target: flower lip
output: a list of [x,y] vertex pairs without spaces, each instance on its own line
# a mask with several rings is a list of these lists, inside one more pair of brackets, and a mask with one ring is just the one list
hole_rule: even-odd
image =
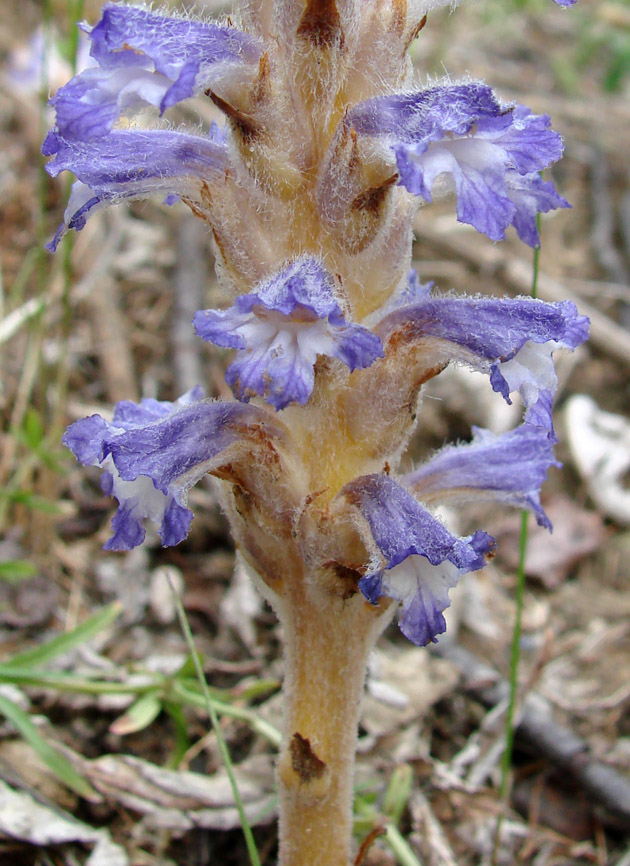
[[541,181],[538,173],[561,157],[563,149],[561,137],[551,129],[549,116],[534,116],[526,106],[503,107],[487,85],[471,82],[429,88],[419,92],[376,97],[354,107],[345,120],[359,134],[384,138],[395,156],[401,184],[412,193],[431,203],[435,190],[456,191],[458,221],[470,224],[496,241],[504,239],[507,227],[514,225],[520,238],[531,246],[538,246],[539,240],[535,219],[537,213],[570,206],[550,183]]
[[92,44],[91,54],[103,67],[116,67],[122,65],[142,65],[146,56],[154,62],[158,71],[172,78],[182,67],[191,62],[199,65],[238,58],[257,63],[262,49],[255,38],[232,27],[217,25],[187,18],[160,15],[141,7],[116,4],[106,4],[103,9],[102,18],[94,27],[81,26],[90,37]]
[[520,427],[498,436],[487,430],[473,428],[473,440],[469,443],[447,446],[428,461],[402,478],[402,483],[425,502],[471,501],[488,499],[507,503],[515,507],[527,507],[533,511],[539,524],[551,530],[551,524],[540,503],[540,489],[550,466],[562,466],[554,457],[552,442],[544,428],[524,422]]
[[248,401],[252,395],[260,395],[278,411],[295,402],[305,404],[312,394],[315,378],[314,366],[319,354],[338,358],[351,370],[368,366],[383,353],[380,339],[365,327],[347,323],[335,297],[335,281],[316,257],[304,256],[289,264],[258,285],[252,293],[237,298],[233,306],[226,310],[202,310],[194,318],[196,333],[203,339],[224,347],[237,349],[237,356],[226,372],[226,378],[239,400]]
[[550,303],[526,297],[504,298],[429,295],[425,294],[410,303],[386,312],[374,328],[386,346],[395,333],[406,342],[435,339],[436,357],[463,363],[490,375],[491,386],[510,403],[510,393],[519,392],[526,408],[526,421],[546,428],[552,438],[551,405],[557,384],[551,353],[558,348],[574,349],[588,337],[589,320],[580,314],[572,301]]
[[413,497],[411,493],[389,476],[383,475],[369,475],[358,478],[346,485],[340,493],[358,508],[368,525],[374,543],[383,557],[386,569],[392,569],[413,554],[423,556],[433,565],[438,565],[448,558],[457,568],[471,570],[483,567],[486,555],[493,551],[494,544],[485,533],[478,534],[479,544],[472,545],[454,536]]
[[359,477],[344,487],[340,494],[356,507],[366,525],[362,526],[368,545],[376,550],[366,574],[359,582],[359,587],[369,602],[375,605],[383,595],[403,603],[399,624],[405,636],[420,646],[430,642],[446,628],[443,612],[449,604],[448,590],[454,586],[462,573],[483,567],[494,552],[495,541],[481,530],[468,538],[456,538],[414,498],[410,492],[387,475],[371,475]]
[[457,135],[467,134],[473,125],[482,118],[491,118],[502,128],[510,124],[509,118],[489,87],[480,83],[473,82],[464,84],[438,86],[415,92],[375,97],[352,108],[344,122],[361,135],[389,137],[393,140],[410,144],[441,139],[446,132]]
[[141,543],[145,538],[144,520],[149,519],[156,524],[164,546],[173,546],[186,538],[193,515],[187,507],[187,490],[226,459],[226,450],[243,447],[255,448],[259,438],[255,431],[262,429],[270,439],[282,436],[282,431],[262,410],[239,403],[208,402],[203,400],[201,389],[196,388],[174,403],[144,400],[138,405],[125,400],[117,405],[112,423],[97,415],[79,420],[70,426],[63,437],[63,442],[83,464],[97,466],[104,471],[102,485],[104,492],[113,494],[119,500],[119,508],[112,522],[113,535],[105,547],[114,550],[127,550]]
[[236,74],[242,74],[243,67],[255,69],[262,50],[256,39],[231,27],[160,15],[140,7],[106,4],[101,19],[94,27],[81,26],[91,39],[91,54],[99,65],[82,72],[61,88],[51,102],[56,109],[58,130],[66,139],[78,141],[108,135],[123,111],[149,105],[157,107],[161,113],[178,102],[205,91],[210,86],[215,87]]

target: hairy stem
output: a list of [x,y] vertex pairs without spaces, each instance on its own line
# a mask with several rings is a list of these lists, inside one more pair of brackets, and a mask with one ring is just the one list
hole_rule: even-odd
[[285,703],[284,738],[277,769],[280,813],[280,849],[279,866],[348,866],[351,854],[352,803],[356,740],[367,658],[376,638],[389,618],[386,612],[372,607],[357,595],[345,600],[336,595],[326,596],[306,580],[293,583],[279,608],[285,634]]

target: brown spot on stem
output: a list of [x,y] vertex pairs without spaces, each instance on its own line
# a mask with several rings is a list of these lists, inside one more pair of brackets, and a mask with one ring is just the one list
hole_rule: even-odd
[[297,29],[297,36],[321,49],[332,48],[338,41],[340,49],[344,41],[340,18],[335,0],[308,0],[307,5]]
[[428,381],[441,373],[445,369],[448,364],[444,362],[433,367],[426,369],[419,378],[415,381],[415,388],[417,389],[423,385]]
[[336,561],[329,561],[324,564],[324,568],[328,569],[332,577],[333,582],[332,589],[343,601],[345,601],[357,594],[359,581],[363,575],[358,569],[348,566]]
[[389,190],[399,177],[396,173],[381,183],[366,189],[355,197],[345,218],[338,238],[344,249],[352,254],[360,253],[373,239],[383,225],[384,212]]
[[182,195],[182,200],[190,209],[195,216],[201,219],[208,224],[208,215],[197,205],[193,201],[186,197]]
[[319,758],[312,749],[309,739],[302,736],[299,732],[295,732],[292,737],[289,746],[292,768],[299,778],[301,782],[307,784],[322,777],[327,769],[326,763]]
[[359,165],[360,160],[359,155],[358,137],[354,128],[351,128],[349,133],[352,144],[352,148],[349,163],[349,168],[354,171]]
[[215,226],[211,226],[214,241],[221,257],[225,263],[231,265],[233,264],[228,254],[228,243]]
[[222,480],[231,482],[232,484],[242,486],[242,473],[237,469],[233,463],[227,463],[218,467],[217,467],[210,472],[215,477]]

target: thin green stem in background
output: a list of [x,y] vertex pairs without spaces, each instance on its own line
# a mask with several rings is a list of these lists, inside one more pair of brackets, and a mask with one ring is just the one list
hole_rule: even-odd
[[528,537],[528,512],[522,512],[521,525],[519,559],[517,573],[515,621],[513,630],[510,654],[510,663],[509,694],[505,728],[505,747],[502,757],[502,771],[500,791],[501,799],[506,799],[508,795],[508,786],[514,739],[514,721],[518,683],[518,673],[520,662],[520,642],[522,630],[522,620],[524,593],[526,576],[525,565]]
[[[509,796],[509,786],[515,731],[514,721],[518,683],[518,674],[520,662],[520,647],[526,573],[526,558],[528,539],[528,511],[523,511],[522,516],[519,549],[519,560],[517,570],[517,580],[515,600],[516,607],[510,655],[509,693],[505,724],[505,747],[502,755],[501,768],[500,798],[507,803]],[[536,246],[533,251],[531,297],[537,299],[540,255],[540,246]],[[501,829],[504,815],[502,811],[497,819],[492,860],[493,866],[497,863]],[[536,223],[539,235],[541,230],[541,220],[539,212],[536,216]]]
[[221,730],[216,710],[201,665],[198,653],[195,648],[194,640],[186,614],[179,595],[168,579],[176,607],[181,629],[185,637],[191,657],[193,661],[198,680],[203,693],[206,708],[216,737],[219,750],[230,784],[233,794],[247,848],[251,866],[262,866],[251,828],[248,821],[233,770],[230,754]]
[[67,58],[72,67],[72,71],[73,75],[77,73],[78,54],[79,46],[79,29],[78,25],[84,16],[84,0],[69,0],[68,5],[68,26],[67,49]]
[[[36,242],[34,257],[34,279],[37,297],[42,302],[28,319],[28,339],[19,382],[13,401],[8,430],[16,431],[21,428],[36,385],[41,379],[41,351],[44,334],[44,303],[49,277],[45,259],[46,221],[47,176],[44,167],[44,162],[42,157],[38,164],[37,191],[37,214],[35,230]],[[50,48],[50,29],[52,17],[51,0],[43,0],[41,17],[43,39],[39,88],[39,134],[42,141],[46,131],[46,102],[48,90],[48,59]],[[0,480],[4,486],[17,464],[19,469],[23,461],[17,459],[18,445],[14,436],[8,436],[5,447],[0,455]],[[8,505],[7,499],[0,499],[0,531],[4,526]]]

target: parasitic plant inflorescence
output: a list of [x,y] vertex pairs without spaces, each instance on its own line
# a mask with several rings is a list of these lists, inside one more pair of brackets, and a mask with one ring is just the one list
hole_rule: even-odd
[[[107,4],[96,26],[83,25],[95,64],[76,76],[55,95],[56,124],[43,145],[51,175],[70,169],[77,177],[53,250],[67,229],[80,230],[94,211],[124,200],[156,195],[186,203],[212,232],[220,284],[229,299],[224,308],[198,311],[193,326],[201,339],[235,350],[226,374],[234,400],[207,400],[197,388],[174,402],[119,403],[110,422],[97,415],[73,423],[63,440],[83,464],[101,467],[103,490],[119,500],[108,549],[128,550],[144,541],[146,519],[154,523],[165,546],[182,542],[192,521],[186,493],[206,474],[217,478],[240,559],[283,623],[286,662],[284,740],[278,763],[281,866],[347,866],[351,857],[351,818],[354,754],[367,657],[381,631],[397,613],[403,634],[421,646],[445,631],[444,611],[460,574],[482,568],[494,550],[494,540],[481,529],[468,537],[456,537],[433,511],[442,502],[488,498],[532,509],[540,525],[549,526],[538,491],[554,458],[551,407],[557,383],[551,354],[558,348],[573,349],[587,337],[587,323],[572,303],[439,294],[410,271],[413,215],[438,195],[454,194],[458,219],[498,242],[512,226],[529,246],[539,245],[536,215],[568,204],[540,173],[562,155],[562,141],[547,117],[499,100],[487,85],[473,80],[418,86],[408,50],[439,0],[259,0],[239,3],[231,18],[221,23],[167,15],[145,6]],[[421,386],[453,362],[487,374],[490,386],[508,401],[518,394],[525,409],[521,425],[502,436],[478,429],[468,444],[447,447],[407,475],[399,473],[400,460],[418,424]],[[206,131],[169,128],[158,118],[191,96],[211,100],[225,120]],[[155,114],[153,127],[128,123],[138,111]]]

